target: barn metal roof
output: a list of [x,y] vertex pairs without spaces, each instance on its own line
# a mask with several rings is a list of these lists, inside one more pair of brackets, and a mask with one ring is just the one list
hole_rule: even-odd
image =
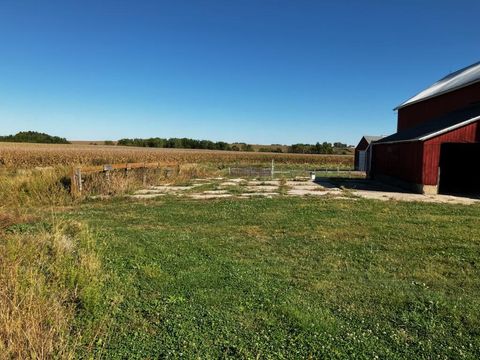
[[480,81],[480,61],[469,66],[452,73],[446,76],[408,100],[397,106],[394,110],[397,110],[406,106],[431,98],[438,96]]
[[480,104],[476,104],[476,105],[444,115],[421,124],[415,127],[404,130],[383,138],[375,142],[375,144],[384,143],[409,142],[414,141],[423,141],[464,126],[476,121],[480,120]]

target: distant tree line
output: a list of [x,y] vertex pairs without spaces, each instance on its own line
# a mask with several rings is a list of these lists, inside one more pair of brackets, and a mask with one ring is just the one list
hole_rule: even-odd
[[262,147],[258,149],[258,152],[268,152],[279,153],[283,153],[283,151],[281,147],[276,147],[272,145],[272,147]]
[[131,139],[125,138],[118,141],[117,145],[144,147],[167,148],[199,149],[220,150],[232,150],[232,146],[224,141],[215,142],[207,140],[198,140],[186,138],[157,138],[151,138],[143,139],[137,138]]
[[[238,143],[230,144],[222,141],[216,142],[205,140],[198,140],[187,138],[157,138],[145,138],[147,139],[135,138],[132,139],[128,138],[120,139],[117,144],[124,146],[150,147],[159,148],[172,148],[195,149],[223,150],[238,151],[255,151],[252,145],[244,143]],[[335,146],[330,143],[326,142],[321,143],[317,142],[316,144],[294,144],[286,148],[286,152],[291,153],[314,154],[333,154]],[[256,151],[263,152],[273,152],[282,153],[283,151],[281,145],[276,144],[269,147],[261,147]],[[335,143],[335,145],[339,144],[346,148],[346,144],[339,143]]]
[[321,145],[318,141],[315,145],[307,144],[294,144],[290,146],[289,146],[287,151],[290,153],[313,154],[333,154],[334,152],[334,147],[331,143],[325,142],[324,141]]
[[[253,145],[245,143],[234,143],[230,144],[222,141],[215,142],[208,140],[198,140],[187,138],[162,138],[157,137],[144,139],[140,138],[128,138],[120,139],[117,143],[118,145],[142,147],[165,148],[200,149],[213,150],[243,151],[249,152],[256,151]],[[305,144],[299,143],[286,147],[279,144],[273,144],[269,146],[263,146],[256,149],[259,152],[273,152],[280,153],[285,152],[289,153],[312,154],[333,154],[335,149],[347,148],[347,145],[339,142],[331,143],[325,142],[321,143],[317,142],[316,144]],[[0,141],[7,142],[21,142],[38,143],[61,144],[70,144],[67,140],[63,138],[33,131],[24,131],[14,135],[0,136]],[[105,145],[114,145],[113,141],[105,141]]]
[[37,143],[60,144],[67,144],[71,143],[64,138],[59,137],[33,131],[23,131],[13,135],[4,136],[0,136],[0,142],[16,142]]
[[231,145],[231,150],[234,151],[238,151],[253,152],[254,150],[253,146],[249,144],[243,143],[235,143]]

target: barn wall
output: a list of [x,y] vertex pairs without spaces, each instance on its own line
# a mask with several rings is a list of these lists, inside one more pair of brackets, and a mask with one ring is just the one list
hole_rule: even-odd
[[441,144],[449,142],[464,143],[480,142],[480,126],[478,121],[445,134],[443,134],[432,139],[425,141],[424,145],[423,166],[423,178],[422,183],[428,185],[437,185],[438,181],[438,170],[440,158],[440,152]]
[[406,129],[456,110],[463,108],[480,101],[480,82],[445,94],[407,106],[398,110],[398,120],[397,131]]
[[423,142],[406,142],[404,143],[382,144],[373,145],[372,164],[371,174],[374,178],[380,175],[399,179],[406,182],[414,184],[422,184]]

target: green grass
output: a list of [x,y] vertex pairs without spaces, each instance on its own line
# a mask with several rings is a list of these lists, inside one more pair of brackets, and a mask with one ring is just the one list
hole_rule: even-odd
[[196,201],[174,198],[143,202],[119,201],[89,203],[69,213],[68,217],[88,221],[101,244],[99,257],[109,278],[105,299],[117,305],[108,313],[110,325],[103,335],[97,336],[93,351],[106,358],[339,358],[479,358],[480,351],[480,207],[449,205],[345,200],[282,198],[266,199]]

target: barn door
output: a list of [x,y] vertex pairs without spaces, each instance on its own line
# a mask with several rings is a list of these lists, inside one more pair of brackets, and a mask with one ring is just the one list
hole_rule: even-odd
[[480,194],[480,170],[479,166],[480,152],[480,143],[445,143],[441,145],[440,160],[439,192],[444,193],[471,194]]

